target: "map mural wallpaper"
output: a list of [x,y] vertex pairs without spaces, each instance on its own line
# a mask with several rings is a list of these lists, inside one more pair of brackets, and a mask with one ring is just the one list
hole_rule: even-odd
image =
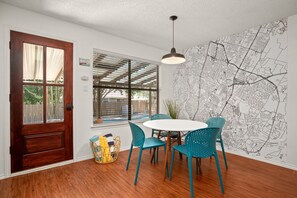
[[180,117],[194,120],[205,121],[212,116],[222,116],[227,120],[223,132],[223,137],[225,149],[238,153],[253,156],[259,156],[266,159],[281,162],[285,162],[286,158],[286,147],[287,127],[286,114],[288,77],[287,74],[288,69],[287,46],[287,19],[278,20],[273,22],[249,29],[243,32],[211,41],[207,43],[190,48],[183,52],[188,61],[178,67],[174,75],[174,97],[182,108]]

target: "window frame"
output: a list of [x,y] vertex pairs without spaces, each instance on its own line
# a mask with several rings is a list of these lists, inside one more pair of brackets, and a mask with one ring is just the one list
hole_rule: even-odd
[[[159,113],[159,64],[155,63],[151,61],[145,61],[134,58],[129,57],[125,57],[118,55],[111,54],[111,55],[107,53],[97,52],[104,54],[112,56],[119,58],[123,58],[128,60],[128,88],[112,86],[96,85],[95,86],[93,82],[93,89],[96,88],[112,89],[116,89],[120,90],[120,89],[129,91],[128,92],[128,120],[123,121],[119,121],[111,123],[99,123],[91,122],[94,124],[90,127],[93,128],[97,128],[109,126],[125,125],[130,121],[132,121],[132,117],[131,111],[132,107],[132,91],[149,91],[150,96],[152,92],[156,92],[157,98],[156,104],[157,106],[156,113]],[[134,61],[141,61],[147,63],[154,64],[156,65],[156,69],[157,75],[156,73],[157,82],[157,86],[155,89],[149,88],[150,89],[142,88],[132,88],[131,83],[131,77],[133,73],[132,74],[131,67],[131,62]],[[139,119],[133,120],[133,122],[137,123],[141,123],[150,119],[148,118],[144,119]],[[92,74],[92,77],[94,77],[94,74]],[[150,103],[150,109],[151,107],[151,103]],[[93,109],[93,113],[94,115],[94,111]],[[151,112],[152,111],[148,112],[151,113]],[[94,69],[94,64],[93,67]],[[94,93],[93,96],[94,98]],[[93,108],[94,110],[94,105]]]

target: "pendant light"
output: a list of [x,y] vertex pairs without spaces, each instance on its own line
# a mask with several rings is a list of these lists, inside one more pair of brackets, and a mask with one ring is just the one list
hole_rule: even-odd
[[174,22],[177,18],[177,16],[170,16],[170,18],[168,19],[172,20],[173,24],[173,48],[172,46],[171,51],[170,53],[163,56],[161,62],[165,64],[179,64],[185,62],[185,58],[184,55],[177,53],[175,48],[174,47]]

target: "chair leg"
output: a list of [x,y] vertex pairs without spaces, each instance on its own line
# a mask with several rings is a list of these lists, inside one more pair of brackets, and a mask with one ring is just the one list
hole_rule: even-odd
[[158,163],[158,158],[159,152],[159,148],[160,147],[156,148],[156,151],[155,162]]
[[[166,166],[166,174],[169,178],[168,164]],[[166,156],[166,143],[164,146],[164,153]]]
[[142,148],[140,148],[138,159],[138,162],[136,170],[135,180],[134,181],[134,185],[136,185],[138,177],[138,173],[139,171],[140,165],[142,154]]
[[[155,157],[156,149],[157,148],[153,148],[153,153],[151,157],[151,162],[150,160],[151,164],[154,159],[154,164],[156,161]],[[150,148],[150,150],[151,150],[151,149]]]
[[127,163],[126,168],[126,170],[128,170],[131,156],[133,148],[133,145],[131,144],[130,150]]
[[[155,136],[154,135],[154,130],[152,129],[151,137]],[[150,149],[150,155],[151,153],[151,147]]]
[[[181,132],[179,130],[178,135],[178,145],[181,145]],[[182,158],[182,153],[179,153],[180,157],[181,160]]]
[[[157,151],[155,156],[155,160],[154,158],[156,164],[157,163],[158,163],[159,147],[156,148]],[[159,131],[157,137],[159,139],[160,139],[161,131]]]
[[221,146],[224,159],[226,169],[228,170],[228,166],[225,152],[222,138],[220,141]]
[[172,173],[174,160],[174,158],[175,150],[176,149],[172,148],[172,153],[171,162],[170,169],[169,178],[171,181],[172,177]]
[[189,174],[190,186],[191,198],[194,198],[194,192],[193,185],[192,170],[192,156],[188,156],[188,164]]
[[224,192],[224,187],[221,174],[219,162],[217,152],[215,152],[214,155],[216,162],[217,169],[220,183],[221,191],[223,194]]

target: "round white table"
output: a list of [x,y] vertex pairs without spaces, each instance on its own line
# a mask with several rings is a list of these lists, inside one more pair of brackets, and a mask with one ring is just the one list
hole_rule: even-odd
[[168,163],[168,153],[170,149],[170,147],[169,147],[171,139],[170,132],[175,131],[181,132],[182,131],[191,131],[199,129],[208,127],[208,125],[207,124],[202,122],[189,120],[177,119],[161,119],[159,120],[152,120],[144,122],[143,125],[149,128],[159,130],[166,131],[168,132],[167,136],[166,147],[165,161],[164,166],[164,181],[166,178],[166,167]]
[[198,129],[205,128],[208,126],[207,124],[202,122],[189,120],[177,119],[161,119],[159,120],[152,120],[144,122],[143,125],[149,128],[158,130],[169,131],[190,131]]

